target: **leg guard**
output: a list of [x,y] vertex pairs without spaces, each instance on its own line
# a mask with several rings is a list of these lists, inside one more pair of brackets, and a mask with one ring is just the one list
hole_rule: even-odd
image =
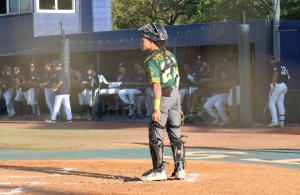
[[[181,135],[181,137],[179,138],[174,137],[170,132],[169,130],[168,132],[168,136],[170,140],[170,143],[173,154],[175,169],[174,173],[182,164],[182,166],[184,170],[185,156],[185,145],[184,147],[185,142],[182,141],[182,137],[188,137],[186,136]],[[167,125],[167,129],[172,128],[178,128],[181,126],[176,126],[168,124]]]
[[[164,145],[163,144],[163,140],[160,139],[156,137],[155,130],[157,128],[161,128],[163,129],[164,127],[157,123],[151,122],[149,124],[149,143],[150,153],[152,157],[153,169],[158,171],[161,172],[163,168],[163,163],[164,163],[162,158],[163,156],[163,149]],[[161,158],[160,156],[160,150],[162,154]]]

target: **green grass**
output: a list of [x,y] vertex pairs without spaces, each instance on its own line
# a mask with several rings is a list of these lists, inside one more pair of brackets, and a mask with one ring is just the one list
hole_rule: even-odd
[[[61,128],[57,129],[49,128],[43,128],[31,129],[27,127],[0,126],[0,148],[14,149],[25,150],[68,150],[91,149],[102,149],[125,148],[136,147],[134,148],[145,147],[139,144],[134,145],[133,143],[140,142],[141,143],[147,141],[147,134],[145,131],[111,130],[105,130],[91,129],[87,130],[79,129],[71,129]],[[130,140],[132,143],[128,142]],[[141,137],[143,141],[141,141]]]

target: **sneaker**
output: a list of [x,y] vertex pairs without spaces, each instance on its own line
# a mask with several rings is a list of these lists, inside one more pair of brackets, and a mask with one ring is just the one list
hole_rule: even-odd
[[140,179],[143,181],[162,181],[167,180],[167,177],[165,169],[164,169],[160,172],[154,172],[153,169],[148,170],[150,171],[144,173]]
[[192,112],[194,113],[190,113],[189,118],[194,118],[198,116],[198,113],[196,112]]
[[150,118],[150,115],[146,115],[147,118]]
[[10,116],[7,118],[11,119],[16,118],[16,114],[12,115],[8,115]]
[[31,117],[31,115],[27,115],[23,118],[26,119],[30,119]]
[[65,123],[67,124],[72,123],[72,120],[67,120]]
[[217,125],[218,123],[218,119],[214,119],[216,120],[210,124],[212,125]]
[[182,168],[180,168],[171,175],[176,177],[175,178],[175,179],[180,180],[184,180],[185,178],[185,170]]
[[82,116],[78,115],[78,116],[74,118],[77,120],[82,120],[83,119]]
[[220,122],[219,125],[222,126],[228,125],[232,122],[228,119],[227,120]]
[[284,123],[279,123],[278,127],[284,127]]
[[131,119],[135,119],[135,116],[133,115],[129,115],[130,120]]
[[187,113],[183,116],[186,118],[188,118],[191,113]]
[[44,120],[49,123],[56,123],[56,121],[49,119]]
[[131,104],[125,104],[124,107],[124,109],[130,109],[131,108]]
[[268,125],[267,126],[268,128],[277,127],[279,126],[278,122],[272,122]]

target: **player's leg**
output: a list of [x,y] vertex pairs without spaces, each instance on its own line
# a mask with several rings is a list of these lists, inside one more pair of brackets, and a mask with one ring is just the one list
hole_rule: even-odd
[[152,90],[150,87],[145,89],[146,97],[146,101],[145,99],[147,110],[147,115],[145,116],[150,117],[152,110],[151,111],[152,107],[153,97],[151,96]]
[[[134,103],[135,104],[139,103],[138,102],[139,97],[138,99],[137,97],[137,102],[135,102],[135,94],[140,94],[141,92],[140,90],[136,89],[129,89],[128,95],[129,93],[129,98],[131,106],[132,114],[133,114]],[[137,109],[137,113],[139,116],[139,112],[138,114],[139,111]]]
[[280,87],[276,84],[270,98],[268,106],[271,114],[272,119],[271,123],[266,127],[276,127],[278,126],[278,122],[277,111],[275,104],[278,100],[281,93],[282,93],[282,89],[280,89]]
[[92,120],[92,90],[90,90],[86,89],[86,95],[88,108],[87,113],[87,118],[88,120]]
[[277,99],[277,104],[279,112],[279,124],[277,124],[281,127],[284,127],[285,114],[284,99],[285,95],[287,91],[287,88],[285,84],[280,84],[282,89],[282,93],[279,96],[278,101]]
[[19,118],[23,116],[23,93],[21,89],[17,89],[16,92],[15,101],[17,102],[17,106],[19,111],[18,112],[18,116],[17,114],[16,118]]
[[196,90],[198,91],[194,91],[192,94],[193,104],[192,116],[189,117],[194,117],[198,116],[197,108],[198,106],[198,98],[202,96],[202,91],[200,90]]
[[230,121],[223,108],[223,106],[228,100],[229,93],[221,93],[221,95],[220,93],[216,102],[215,101],[215,106],[219,114],[223,121],[218,125],[225,125],[230,123]]
[[78,93],[79,107],[79,115],[74,119],[81,120],[82,118],[82,116],[84,108],[84,103],[85,103],[84,99],[84,95],[82,94],[86,91],[82,91],[84,92]]
[[184,165],[185,161],[185,151],[184,144],[182,138],[180,125],[181,123],[181,116],[180,97],[178,92],[177,94],[177,89],[175,88],[172,93],[170,101],[171,105],[171,109],[169,109],[168,117],[166,127],[171,146],[172,151],[173,153],[174,163],[175,167],[172,176],[175,176],[175,179],[185,179],[185,169]]
[[52,88],[46,88],[44,89],[45,95],[46,103],[50,111],[50,116],[54,115],[53,114],[53,110],[52,97],[53,92],[52,94]]
[[6,104],[8,115],[9,118],[13,116],[13,111],[11,101],[13,93],[13,89],[11,88],[10,88],[6,90],[5,98]]
[[56,95],[55,99],[54,108],[54,112],[52,116],[51,117],[51,121],[55,123],[56,122],[56,118],[58,113],[60,109],[63,98],[63,95]]
[[72,121],[72,115],[70,101],[70,95],[63,95],[62,100],[62,104],[64,105],[67,117],[67,123],[71,123]]
[[[121,89],[123,90],[119,90],[118,93],[118,94],[120,98],[125,104],[124,108],[127,109],[131,108],[130,102],[129,98],[126,97],[129,95],[129,89]],[[133,114],[128,114],[131,115]]]
[[26,100],[27,104],[27,116],[26,114],[25,119],[27,119],[31,118],[32,112],[31,101],[30,94],[30,90],[26,91],[25,92],[24,90],[23,95]]
[[205,110],[215,119],[213,123],[211,124],[217,124],[217,120],[218,114],[213,108],[215,106],[215,102],[217,101],[219,94],[215,94],[215,95],[208,99],[208,100],[204,105]]

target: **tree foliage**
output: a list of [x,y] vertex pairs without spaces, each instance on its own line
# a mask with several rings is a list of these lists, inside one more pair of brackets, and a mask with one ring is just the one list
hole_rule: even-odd
[[[208,23],[212,22],[235,21],[240,19],[241,10],[246,10],[246,20],[269,18],[273,19],[272,6],[273,0],[120,0],[112,0],[112,14],[113,30],[120,29],[138,28],[148,23],[158,22],[164,25],[189,24],[194,23]],[[290,19],[299,20],[300,18],[300,0],[281,0],[281,19],[290,20]]]

